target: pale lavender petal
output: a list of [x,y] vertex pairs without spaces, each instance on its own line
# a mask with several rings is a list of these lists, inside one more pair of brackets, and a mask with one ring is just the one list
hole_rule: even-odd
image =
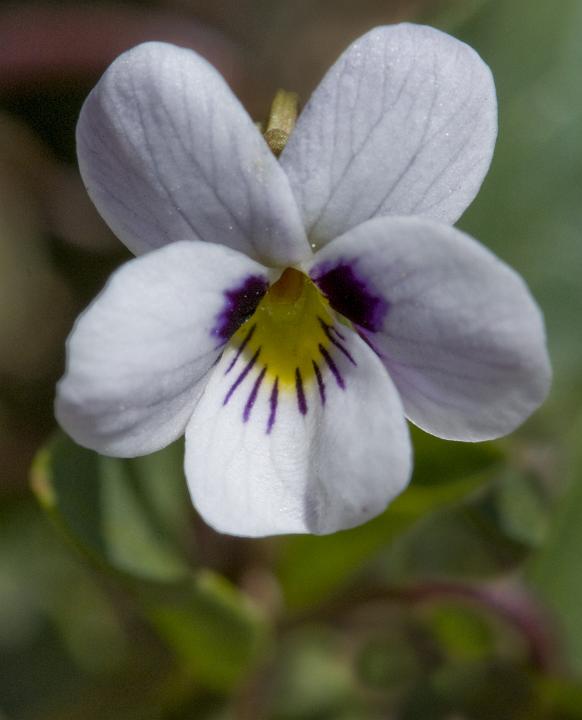
[[[230,333],[234,332],[260,300],[258,289],[262,282],[263,291],[268,285],[267,271],[244,255],[220,246],[197,242],[183,242],[170,245],[128,262],[113,275],[104,290],[79,319],[68,341],[66,373],[58,386],[56,409],[58,421],[78,443],[108,455],[131,456],[146,454],[162,447],[181,435],[206,384],[208,373],[218,360]],[[253,286],[252,296],[240,290]]]
[[299,213],[284,172],[251,120],[218,72],[195,52],[164,43],[145,43],[123,54],[110,67],[84,103],[77,130],[77,145],[80,169],[91,198],[114,232],[136,255],[176,241],[197,240],[227,245],[267,265],[291,265],[310,254]]
[[497,133],[497,109],[494,85],[490,71],[474,50],[449,35],[425,26],[402,24],[374,29],[350,46],[326,75],[306,106],[281,157],[281,163],[288,175],[311,241],[320,246],[368,219],[390,215],[420,215],[453,224],[474,198],[489,167]]
[[447,225],[417,218],[382,218],[363,223],[317,253],[310,274],[334,307],[353,322],[363,338],[382,359],[402,397],[408,418],[425,430],[441,437],[459,440],[483,440],[506,435],[527,418],[543,401],[548,391],[551,375],[542,317],[524,282],[515,272],[470,237]]

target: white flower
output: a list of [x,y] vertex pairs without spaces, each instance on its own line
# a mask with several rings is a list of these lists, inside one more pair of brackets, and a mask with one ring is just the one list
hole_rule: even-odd
[[438,437],[470,441],[494,438],[512,431],[543,401],[550,382],[542,318],[520,277],[475,241],[451,226],[474,197],[490,164],[496,133],[496,98],[491,73],[472,48],[438,31],[422,26],[400,25],[374,29],[347,49],[314,92],[278,162],[253,123],[217,72],[194,52],[161,43],[142,44],[116,60],[87,99],[77,129],[80,168],[92,200],[115,233],[138,257],[120,269],[77,323],[69,339],[67,371],[58,388],[57,419],[77,442],[107,455],[130,456],[151,453],[186,433],[185,469],[193,502],[204,518],[218,530],[248,536],[303,532],[326,533],[356,525],[380,513],[410,479],[411,451],[405,418]]

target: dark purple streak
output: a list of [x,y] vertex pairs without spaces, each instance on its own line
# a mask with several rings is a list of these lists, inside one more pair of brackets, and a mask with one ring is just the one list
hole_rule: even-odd
[[265,366],[257,378],[254,384],[250,394],[245,405],[243,416],[243,421],[247,422],[249,418],[257,397],[259,389],[264,377],[268,367]]
[[256,324],[253,324],[245,336],[238,348],[234,358],[231,361],[225,372],[225,375],[229,373],[232,369],[236,363],[238,359],[253,335],[256,328]]
[[268,421],[267,430],[267,434],[270,434],[275,422],[278,403],[278,376],[275,380],[270,397],[269,403],[270,405],[270,413]]
[[345,356],[353,365],[358,365],[357,364],[347,349],[343,345],[342,343],[333,336],[331,330],[336,329],[326,323],[323,319],[319,317],[319,321],[322,328],[326,336],[332,344],[336,346]]
[[223,402],[223,405],[226,405],[234,392],[248,374],[255,363],[259,355],[261,348],[259,347],[253,356],[249,361],[230,388]]
[[345,383],[343,378],[337,366],[333,360],[331,356],[321,343],[318,347],[321,354],[335,378],[338,385],[341,389],[345,389]]
[[295,379],[298,408],[302,415],[306,415],[307,411],[307,405],[303,385],[302,377],[299,368],[296,368]]
[[318,387],[322,405],[325,405],[325,385],[321,373],[320,369],[314,359],[312,362],[314,371],[316,376]]

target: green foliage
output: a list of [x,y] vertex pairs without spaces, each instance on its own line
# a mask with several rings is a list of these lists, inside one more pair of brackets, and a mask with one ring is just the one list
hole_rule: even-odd
[[148,603],[147,614],[160,634],[176,652],[195,681],[211,689],[224,690],[236,685],[249,670],[263,648],[266,638],[266,627],[257,609],[239,592],[221,576],[207,571],[198,571],[178,598],[159,597],[153,602]]
[[43,507],[80,547],[94,559],[123,573],[156,581],[175,581],[187,575],[188,567],[184,555],[176,543],[171,542],[172,535],[168,532],[171,518],[184,525],[183,507],[188,507],[178,485],[181,472],[176,472],[179,449],[173,446],[147,459],[123,460],[102,457],[93,452],[80,447],[60,433],[38,456],[32,470],[32,486]]
[[499,525],[508,537],[526,546],[537,547],[542,546],[548,531],[550,499],[547,493],[534,473],[522,471],[511,467],[506,467],[497,480],[496,487],[496,496]]
[[571,438],[569,457],[570,461],[567,473],[568,482],[565,492],[559,500],[551,521],[547,540],[530,562],[528,576],[531,583],[556,614],[556,619],[571,668],[578,676],[582,676],[582,564],[580,559],[582,550],[582,452],[579,438],[582,430],[582,421],[579,420],[574,426]]
[[431,610],[430,625],[435,639],[448,657],[461,662],[468,662],[482,660],[492,653],[494,646],[494,637],[492,629],[480,612],[474,608],[448,604],[440,604]]
[[341,711],[354,702],[354,693],[353,678],[345,660],[340,637],[335,632],[315,627],[306,627],[282,644],[277,672],[274,678],[274,685],[272,692],[273,720],[329,720],[343,716]]
[[183,543],[190,504],[185,495],[181,466],[182,447],[174,446],[146,458],[123,460],[102,457],[78,446],[62,435],[57,435],[38,455],[32,470],[32,486],[42,506],[74,545],[98,567],[115,571],[122,578],[159,635],[173,651],[185,671],[204,687],[223,690],[236,684],[250,668],[266,638],[266,626],[257,609],[227,580],[207,570],[190,568]]

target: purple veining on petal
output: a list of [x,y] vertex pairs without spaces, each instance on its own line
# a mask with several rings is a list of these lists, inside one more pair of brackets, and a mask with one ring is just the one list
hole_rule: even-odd
[[317,363],[313,359],[312,363],[313,367],[316,377],[320,396],[322,405],[325,405],[326,396],[325,395],[325,386],[323,378],[319,367]]
[[251,327],[240,344],[234,357],[229,364],[225,372],[225,375],[229,373],[232,369],[236,363],[246,346],[251,339],[255,331],[256,327],[256,323],[251,326]]
[[259,347],[253,356],[249,361],[245,367],[231,386],[223,402],[223,406],[227,404],[234,392],[248,374],[255,363],[259,355],[261,348]]
[[321,354],[324,359],[330,370],[334,376],[338,385],[341,389],[345,389],[345,382],[337,366],[333,360],[331,356],[321,343],[318,347]]
[[353,365],[357,365],[356,361],[354,360],[352,356],[339,340],[336,339],[331,332],[334,328],[328,324],[319,316],[319,321],[322,328],[326,336],[332,344],[336,346],[345,356]]
[[385,359],[385,357],[379,349],[375,345],[373,342],[363,330],[358,330],[358,334],[377,356],[381,359]]
[[264,377],[267,370],[265,365],[256,380],[254,384],[250,394],[246,402],[243,414],[243,421],[247,422],[250,416],[252,409],[254,406],[258,393],[260,387]]
[[330,326],[330,331],[334,332],[335,335],[341,340],[345,341],[346,337],[338,330],[336,326]]
[[298,407],[301,414],[306,415],[307,411],[307,405],[303,386],[303,382],[301,374],[299,368],[296,368],[295,379]]
[[225,300],[225,306],[218,316],[211,334],[226,342],[247,319],[251,317],[260,301],[268,289],[268,282],[263,276],[248,276],[239,287],[224,292]]
[[312,269],[310,274],[312,279],[327,298],[334,309],[356,324],[372,332],[380,331],[388,309],[388,304],[385,299],[374,292],[365,279],[356,274],[355,261],[338,260],[331,263],[324,263]]
[[272,389],[269,401],[270,411],[267,428],[267,434],[270,434],[275,422],[278,403],[278,377],[276,377]]

